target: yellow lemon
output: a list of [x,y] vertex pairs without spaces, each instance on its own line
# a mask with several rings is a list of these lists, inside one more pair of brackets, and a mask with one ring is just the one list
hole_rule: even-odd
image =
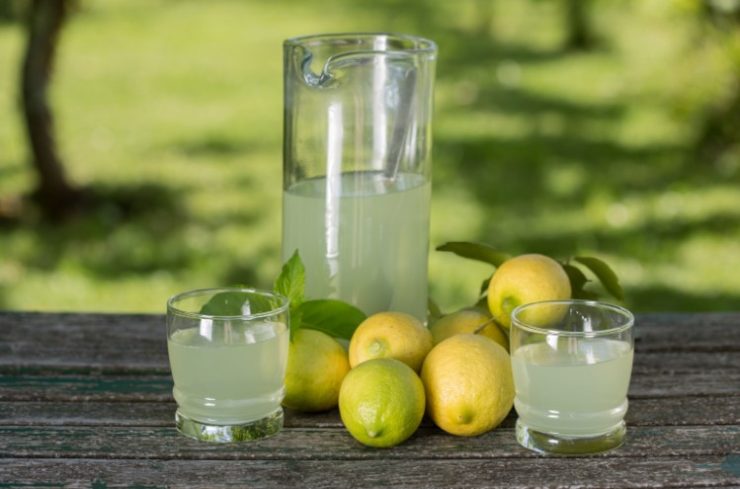
[[418,372],[426,355],[431,349],[433,345],[431,333],[419,320],[408,314],[397,312],[382,312],[370,316],[358,326],[351,339],[349,347],[349,361],[352,368],[368,360],[378,358],[394,358],[403,362]]
[[302,411],[311,412],[327,410],[336,406],[338,402],[339,391],[344,378],[350,369],[346,351],[337,341],[325,333],[309,329],[299,329],[290,342],[285,384],[285,397],[283,401],[284,406]]
[[391,447],[403,442],[415,432],[421,422],[425,409],[425,395],[422,383],[417,374],[405,364],[395,359],[386,358],[369,360],[352,369],[342,384],[339,397],[339,409],[342,422],[353,437],[363,444],[374,447]]
[[426,390],[427,402],[427,412],[436,425],[448,433],[463,436],[475,436],[486,432],[496,427],[508,414],[513,404],[514,394],[512,371],[509,356],[505,349],[493,341],[483,336],[470,334],[460,334],[449,338],[438,344],[429,354],[424,363],[421,376]]
[[494,272],[489,284],[487,301],[491,313],[498,323],[506,329],[510,329],[511,319],[511,312],[519,305],[545,300],[566,299],[570,298],[571,290],[569,278],[559,263],[549,257],[538,254],[519,255],[506,261]]
[[435,345],[452,336],[465,333],[476,333],[487,337],[499,344],[508,351],[509,347],[509,341],[506,335],[493,320],[489,312],[479,307],[469,307],[457,311],[442,317],[433,323],[429,329],[433,337],[433,341]]

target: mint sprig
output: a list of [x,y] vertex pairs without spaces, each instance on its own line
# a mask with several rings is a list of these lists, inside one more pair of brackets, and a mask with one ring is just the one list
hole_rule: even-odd
[[359,324],[365,320],[367,316],[359,309],[345,302],[334,299],[318,299],[303,302],[299,308],[300,319],[301,321],[300,327],[317,330],[338,338],[349,340]]
[[283,266],[281,272],[275,282],[274,291],[290,298],[290,311],[291,321],[290,334],[292,339],[300,328],[314,329],[335,337],[349,340],[359,324],[365,320],[367,316],[358,308],[345,302],[335,299],[327,299],[305,300],[305,269],[297,250]]
[[[305,300],[305,269],[297,249],[289,260],[282,266],[281,272],[275,281],[273,291],[290,299],[290,338],[293,339],[300,328],[314,329],[338,338],[349,340],[357,327],[367,316],[358,308],[341,300],[330,299]],[[224,292],[215,295],[201,308],[200,313],[215,316],[239,316],[245,313],[244,308],[248,300],[252,306],[260,297],[247,298],[248,294],[241,292]],[[260,304],[261,310],[271,310],[276,304]]]
[[242,292],[223,292],[212,296],[200,309],[200,314],[212,316],[238,316],[243,314],[243,307],[247,298],[247,294]]
[[300,306],[304,299],[305,281],[305,268],[303,264],[298,251],[296,250],[288,261],[286,261],[282,267],[281,272],[275,281],[274,286],[274,291],[288,298],[291,304],[291,312]]
[[300,307],[304,300],[305,280],[305,268],[300,257],[298,250],[296,250],[291,257],[282,267],[281,271],[274,284],[274,291],[288,298],[290,302],[290,337],[292,339],[297,331],[301,326],[302,321]]

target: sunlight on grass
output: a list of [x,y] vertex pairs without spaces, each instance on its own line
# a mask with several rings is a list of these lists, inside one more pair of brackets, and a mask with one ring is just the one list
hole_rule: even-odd
[[[279,268],[282,172],[282,39],[312,32],[396,30],[428,36],[440,42],[436,96],[434,171],[430,253],[430,293],[447,311],[473,302],[490,267],[432,250],[448,240],[478,240],[512,253],[541,252],[564,258],[578,254],[598,255],[613,263],[628,291],[628,304],[637,310],[725,309],[740,301],[740,277],[730,265],[740,254],[740,158],[731,155],[718,162],[693,161],[690,153],[703,108],[726,92],[732,67],[717,42],[696,43],[696,19],[669,4],[631,3],[625,8],[598,2],[593,21],[599,40],[598,49],[580,53],[564,52],[563,16],[558,2],[499,0],[489,18],[479,2],[312,1],[264,2],[84,1],[64,29],[52,94],[62,155],[72,180],[110,194],[134,195],[131,210],[111,205],[57,227],[41,222],[32,214],[15,224],[0,224],[0,309],[162,312],[166,297],[183,289],[236,283],[269,287]],[[17,71],[0,71],[0,197],[28,193],[34,186],[17,105]],[[8,67],[18,67],[24,39],[19,25],[0,26],[0,57]]]

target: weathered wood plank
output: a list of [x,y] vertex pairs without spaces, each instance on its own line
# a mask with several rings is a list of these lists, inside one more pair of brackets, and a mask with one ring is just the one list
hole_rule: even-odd
[[[90,458],[121,459],[159,458],[174,459],[227,459],[232,460],[267,459],[303,460],[308,459],[356,460],[375,459],[420,459],[525,458],[537,456],[517,445],[513,428],[499,428],[478,437],[466,438],[451,436],[436,428],[420,428],[412,438],[393,449],[381,450],[365,447],[356,442],[345,430],[329,429],[290,428],[273,437],[253,443],[234,445],[201,443],[179,435],[173,427],[49,427],[26,426],[22,427],[0,427],[0,452],[4,457],[25,458]],[[702,427],[688,426],[684,427],[631,427],[628,431],[628,439],[624,446],[608,454],[612,458],[671,456],[727,455],[740,446],[740,426],[722,426]]]
[[0,400],[11,400],[34,401],[38,400],[57,401],[77,401],[100,400],[127,401],[167,401],[172,399],[172,380],[169,375],[145,376],[66,375],[0,375]]
[[[31,426],[140,426],[165,427],[172,426],[176,404],[172,402],[0,402],[0,425]],[[677,426],[700,425],[740,425],[740,396],[719,397],[692,397],[632,399],[628,410],[627,421],[630,426]],[[324,413],[309,414],[286,410],[285,426],[297,428],[343,428],[336,410]],[[513,411],[501,427],[513,427],[516,416]],[[430,426],[429,421],[425,420],[423,425]]]
[[729,351],[736,352],[740,351],[740,312],[720,312],[718,313],[698,313],[694,314],[676,313],[653,313],[637,315],[635,325],[637,352],[658,351],[680,351],[685,352],[708,351]]
[[111,370],[128,370],[132,365],[138,369],[164,372],[168,371],[167,362],[165,323],[163,315],[77,314],[60,314],[12,312],[0,314],[0,367],[40,367],[103,368]]
[[671,457],[646,460],[633,460],[598,458],[569,459],[543,458],[534,463],[530,460],[514,459],[468,460],[417,460],[410,464],[408,460],[338,461],[252,461],[236,463],[225,461],[132,460],[0,460],[0,480],[12,487],[48,484],[48,487],[149,488],[181,487],[214,489],[239,487],[262,488],[310,487],[318,489],[344,487],[357,489],[387,487],[407,488],[448,488],[453,489],[531,487],[559,489],[566,487],[593,488],[698,487],[724,487],[740,485],[737,456],[721,457],[714,456],[693,458]]
[[737,396],[740,392],[738,388],[740,384],[740,371],[712,371],[684,373],[680,371],[667,371],[654,374],[647,374],[633,373],[629,391],[629,396],[633,398],[660,397],[671,397],[692,395],[699,396],[728,395]]
[[[70,369],[104,369],[111,372],[132,370],[164,373],[168,371],[163,316],[157,315],[73,314],[23,313],[4,312],[0,314],[0,369],[7,372],[13,369],[65,368]],[[636,330],[638,355],[649,352],[740,352],[740,313],[705,313],[701,314],[638,314]]]
[[[166,401],[171,400],[172,379],[167,375],[27,375],[0,375],[0,401]],[[633,373],[629,395],[634,398],[739,395],[740,369],[725,369],[698,371],[685,371],[679,368],[671,369],[667,365],[665,371],[653,372],[639,370]]]
[[0,375],[0,419],[0,480],[0,487],[166,487],[178,486],[201,487],[251,486],[256,487],[501,487],[524,486],[553,487],[649,487],[740,486],[740,413],[740,313],[684,314],[651,314],[638,316],[635,366],[630,394],[629,433],[627,445],[604,456],[569,460],[537,457],[516,445],[513,433],[513,413],[499,429],[477,438],[455,438],[429,425],[428,421],[409,442],[390,450],[374,450],[360,446],[342,428],[336,412],[312,416],[288,413],[284,433],[257,443],[227,446],[198,443],[178,435],[172,426],[171,380],[168,371],[162,315],[112,315],[0,313]]

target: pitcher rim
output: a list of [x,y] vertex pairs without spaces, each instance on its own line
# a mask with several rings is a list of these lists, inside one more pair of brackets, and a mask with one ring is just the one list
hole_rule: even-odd
[[384,37],[397,40],[406,41],[410,41],[414,43],[414,47],[408,48],[379,50],[371,49],[366,50],[367,52],[392,53],[392,52],[421,54],[428,53],[437,54],[437,46],[435,42],[427,38],[415,35],[386,32],[341,32],[339,33],[326,33],[305,35],[290,37],[283,42],[283,46],[304,46],[308,45],[313,41],[320,41],[353,40],[364,38],[377,38]]

